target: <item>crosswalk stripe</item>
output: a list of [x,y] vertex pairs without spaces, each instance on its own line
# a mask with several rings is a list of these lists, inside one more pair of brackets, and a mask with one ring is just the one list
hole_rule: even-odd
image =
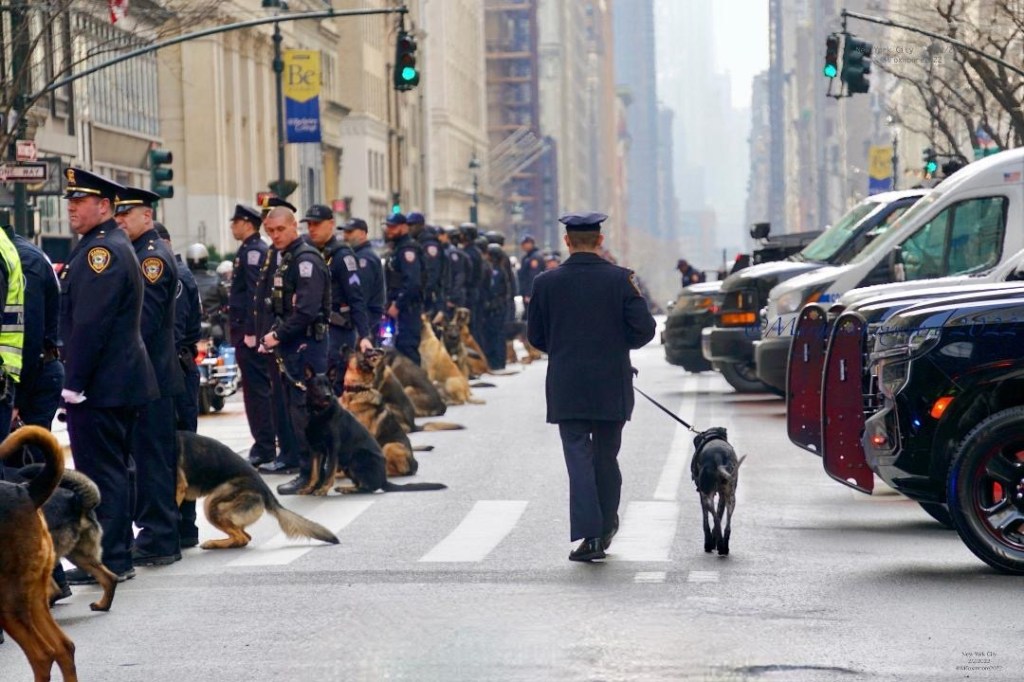
[[640,584],[657,584],[664,583],[666,578],[666,571],[643,571],[635,574],[634,578],[634,582]]
[[[677,424],[663,469],[653,496],[655,500],[672,501],[677,500],[681,479],[688,466],[692,455],[692,433],[681,424]],[[686,393],[677,414],[685,421],[691,424],[696,407],[697,391]],[[702,387],[705,382],[699,377],[697,382]]]
[[636,501],[628,504],[624,519],[609,551],[609,558],[618,561],[640,561],[655,562],[668,561],[675,535],[678,521],[679,506],[676,502],[658,501]]
[[719,582],[719,571],[695,571],[689,571],[687,581],[691,583],[715,583]]
[[484,558],[510,533],[527,507],[528,501],[513,501],[485,500],[478,501],[458,526],[445,538],[418,560],[422,562],[478,562]]
[[[228,567],[273,566],[287,565],[323,543],[312,540],[290,539],[280,531],[267,541],[256,546],[250,545],[244,555],[228,563]],[[310,510],[301,512],[303,516],[315,521],[337,533],[353,521],[377,501],[365,498],[345,499],[331,497]]]

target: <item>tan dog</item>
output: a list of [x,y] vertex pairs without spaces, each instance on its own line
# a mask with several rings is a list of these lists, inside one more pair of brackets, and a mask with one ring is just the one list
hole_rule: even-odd
[[20,450],[25,444],[33,443],[43,451],[44,469],[27,485],[0,482],[0,628],[8,632],[23,650],[32,668],[36,682],[50,681],[52,665],[56,662],[66,682],[77,682],[73,644],[53,619],[49,606],[52,582],[51,575],[56,558],[53,543],[40,509],[58,485],[64,469],[62,451],[55,437],[47,430],[34,426],[26,426],[16,430],[0,444],[0,460]]
[[480,404],[484,402],[472,397],[468,379],[459,371],[442,342],[437,337],[429,320],[426,315],[422,315],[422,329],[419,349],[422,365],[426,370],[429,378],[437,384],[442,393],[450,404],[463,404],[467,403]]
[[443,313],[438,313],[433,322],[436,329],[440,330],[444,345],[450,356],[466,379],[472,378],[468,357],[468,352],[462,340],[462,334],[461,330],[464,319],[468,320],[470,312],[467,308],[456,308],[452,320],[447,320]]
[[471,312],[467,309],[458,309],[466,312],[462,315],[456,314],[452,322],[457,325],[457,329],[464,347],[466,359],[470,372],[470,378],[478,377],[493,372],[481,347],[472,335],[470,330]]

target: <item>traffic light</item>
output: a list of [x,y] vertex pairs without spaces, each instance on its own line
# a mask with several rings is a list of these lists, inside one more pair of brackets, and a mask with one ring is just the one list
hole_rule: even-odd
[[391,213],[392,215],[396,214],[401,213],[400,197],[399,193],[396,192],[392,194],[392,200]]
[[839,38],[838,34],[832,33],[826,39],[826,46],[825,65],[823,71],[824,75],[830,79],[835,78],[838,74],[838,66]]
[[395,63],[393,77],[396,90],[401,91],[412,90],[419,82],[420,78],[419,71],[416,65],[416,55],[417,45],[413,36],[404,30],[400,30],[397,38]]
[[938,169],[937,156],[933,149],[928,148],[923,151],[924,167],[925,178],[933,178]]
[[858,39],[847,33],[845,41],[841,74],[841,81],[847,84],[849,94],[860,93],[868,93],[870,85],[867,75],[871,73],[871,66],[870,59],[873,48],[872,44]]
[[161,149],[150,149],[149,154],[151,177],[151,190],[162,198],[167,199],[174,198],[174,188],[170,183],[173,179],[173,170],[169,167],[173,160],[172,151]]

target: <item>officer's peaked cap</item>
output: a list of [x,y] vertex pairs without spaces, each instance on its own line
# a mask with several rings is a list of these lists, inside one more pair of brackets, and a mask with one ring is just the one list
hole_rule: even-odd
[[236,204],[233,216],[232,215],[231,220],[242,220],[247,221],[259,228],[262,223],[262,217],[260,211],[250,206],[240,204]]
[[413,225],[420,225],[425,224],[425,218],[423,214],[419,212],[412,212],[407,215],[406,219],[408,224]]
[[404,214],[400,213],[395,213],[388,216],[385,220],[385,224],[389,226],[394,226],[399,225],[408,224],[408,220]]
[[602,221],[607,220],[608,216],[604,214],[593,212],[588,213],[571,213],[560,216],[559,221],[565,225],[567,231],[600,231]]
[[92,196],[114,200],[118,192],[123,191],[125,187],[101,175],[75,167],[70,167],[65,170],[66,188],[64,198],[69,199],[82,198]]
[[332,209],[325,205],[313,205],[308,208],[304,217],[300,222],[320,222],[334,219],[334,213]]
[[115,193],[115,214],[120,214],[125,213],[138,206],[151,207],[160,200],[159,194],[141,188],[131,187],[124,187]]
[[365,220],[358,218],[352,218],[345,223],[341,228],[346,232],[357,229],[360,229],[368,232],[368,227]]
[[535,237],[531,234],[527,233],[528,234],[524,234],[520,241],[520,245],[527,242],[536,243]]

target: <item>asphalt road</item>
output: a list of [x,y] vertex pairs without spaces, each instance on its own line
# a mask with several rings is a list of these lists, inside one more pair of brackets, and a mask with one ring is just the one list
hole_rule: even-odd
[[[166,568],[139,569],[137,578],[120,586],[112,612],[96,615],[87,609],[97,590],[83,587],[55,609],[56,618],[75,643],[82,682],[392,680],[451,682],[570,680],[1021,680],[1021,579],[997,575],[973,556],[952,531],[943,530],[915,504],[892,493],[864,496],[829,480],[817,458],[787,443],[783,403],[767,396],[737,396],[718,375],[688,375],[664,362],[661,348],[654,344],[634,354],[639,386],[700,427],[725,425],[737,450],[748,457],[741,471],[730,557],[703,553],[699,504],[687,472],[692,446],[688,432],[641,399],[625,432],[621,460],[624,476],[622,527],[606,561],[591,566],[568,562],[567,482],[556,428],[544,423],[544,362],[492,380],[498,387],[476,389],[487,405],[451,408],[445,420],[463,423],[466,431],[413,434],[414,442],[437,447],[421,454],[418,480],[445,482],[448,491],[285,499],[286,505],[338,531],[339,546],[287,541],[269,517],[250,528],[255,542],[247,549],[219,551],[186,550],[184,560]],[[240,402],[232,400],[221,414],[201,419],[200,430],[241,449],[247,438]],[[9,642],[0,647],[0,681],[32,680],[21,652]],[[201,539],[219,535],[204,524]]]

